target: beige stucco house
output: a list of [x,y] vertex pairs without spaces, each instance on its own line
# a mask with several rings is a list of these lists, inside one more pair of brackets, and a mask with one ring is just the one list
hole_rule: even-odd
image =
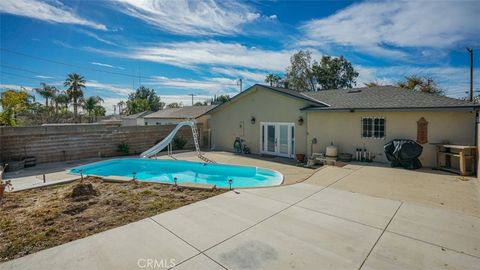
[[[281,156],[293,158],[299,153],[309,155],[313,152],[325,152],[325,148],[332,143],[338,147],[339,152],[355,154],[356,148],[365,148],[375,156],[375,161],[387,162],[383,148],[384,144],[393,139],[410,139],[419,141],[424,148],[420,160],[424,166],[434,166],[436,158],[434,143],[445,142],[470,145],[475,145],[476,113],[479,106],[466,101],[407,90],[392,86],[366,88],[325,90],[316,92],[299,92],[286,89],[259,85],[254,85],[225,103],[210,110],[211,147],[216,150],[234,151],[233,143],[237,137],[243,139],[253,153]],[[424,126],[420,132],[420,126]]]

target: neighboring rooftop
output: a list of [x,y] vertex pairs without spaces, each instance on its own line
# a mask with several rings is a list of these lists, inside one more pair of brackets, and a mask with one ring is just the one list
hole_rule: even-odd
[[158,119],[188,119],[197,118],[201,116],[215,107],[217,105],[208,105],[206,106],[186,106],[178,108],[168,108],[154,112],[145,116],[144,118],[149,119],[153,118]]
[[140,118],[152,113],[151,111],[144,111],[142,112],[130,115],[123,116],[122,114],[121,118],[124,119],[133,119]]

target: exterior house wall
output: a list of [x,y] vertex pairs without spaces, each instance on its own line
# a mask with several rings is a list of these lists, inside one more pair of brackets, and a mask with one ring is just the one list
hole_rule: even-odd
[[[332,142],[338,147],[339,153],[343,152],[355,154],[355,149],[365,146],[366,149],[376,155],[375,161],[387,162],[386,158],[383,151],[383,145],[393,139],[399,138],[416,140],[417,132],[417,121],[423,116],[428,122],[428,143],[421,145],[424,147],[420,160],[424,166],[435,166],[436,154],[435,146],[428,144],[441,142],[447,140],[451,143],[456,144],[463,144],[474,145],[475,141],[475,112],[428,112],[423,112],[313,112],[309,112],[307,117],[308,135],[307,139],[308,145],[308,154],[310,154],[311,142],[312,138],[317,138],[318,143],[313,146],[313,152],[325,152],[325,148]],[[386,139],[361,138],[361,117],[385,117]]]
[[144,118],[122,118],[122,126],[141,126],[145,125],[144,122]]
[[[260,122],[289,122],[295,124],[295,135],[296,141],[295,152],[306,154],[306,123],[299,125],[298,120],[300,116],[306,118],[305,113],[300,112],[300,109],[308,105],[308,103],[285,95],[256,87],[249,93],[242,97],[233,100],[228,104],[211,113],[211,117],[209,121],[211,132],[211,147],[216,150],[234,151],[233,144],[236,137],[239,137],[245,140],[245,144],[249,147],[252,153],[260,153]],[[256,119],[255,124],[251,124],[252,115]]]

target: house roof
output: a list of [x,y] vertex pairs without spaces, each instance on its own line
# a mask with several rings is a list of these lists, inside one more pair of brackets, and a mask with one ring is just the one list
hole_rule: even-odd
[[143,117],[153,112],[150,111],[144,111],[142,112],[130,115],[120,117],[123,119],[134,119]]
[[297,91],[289,89],[269,86],[257,84],[255,85],[265,88],[296,98],[311,102],[321,107],[328,106],[328,104],[321,100],[315,97],[308,95],[309,92],[305,92]]
[[197,118],[203,115],[207,112],[214,108],[217,105],[210,105],[206,106],[186,106],[178,108],[168,108],[157,111],[147,115],[143,118],[150,119],[188,119]]
[[234,96],[228,101],[218,105],[218,106],[213,108],[205,113],[210,113],[216,111],[224,106],[228,105],[233,101],[243,96],[248,94],[257,87],[275,92],[281,94],[308,102],[310,105],[318,107],[327,106],[329,105],[305,94],[307,92],[302,92],[296,91],[289,89],[277,87],[273,87],[259,84],[255,84],[242,92]]
[[314,92],[302,92],[306,95],[317,100],[327,103],[330,106],[324,107],[311,107],[305,109],[307,110],[340,110],[363,109],[369,110],[388,109],[412,109],[471,108],[476,107],[479,105],[468,101],[425,93],[413,91],[393,86],[377,86],[379,87],[364,88],[342,89],[323,90]]

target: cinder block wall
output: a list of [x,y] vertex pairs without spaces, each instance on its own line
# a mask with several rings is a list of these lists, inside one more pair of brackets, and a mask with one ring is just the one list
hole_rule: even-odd
[[[117,151],[117,146],[123,142],[127,143],[132,154],[139,154],[154,145],[157,141],[166,137],[176,125],[148,126],[123,126],[123,127],[103,125],[86,125],[45,126],[27,127],[0,127],[0,162],[5,162],[14,157],[35,156],[37,159],[37,163],[41,163],[81,159],[85,158],[117,156],[122,154]],[[190,149],[194,148],[192,133],[190,127],[184,127],[177,132],[177,136],[187,140],[186,149]],[[197,126],[201,131],[201,125]]]

